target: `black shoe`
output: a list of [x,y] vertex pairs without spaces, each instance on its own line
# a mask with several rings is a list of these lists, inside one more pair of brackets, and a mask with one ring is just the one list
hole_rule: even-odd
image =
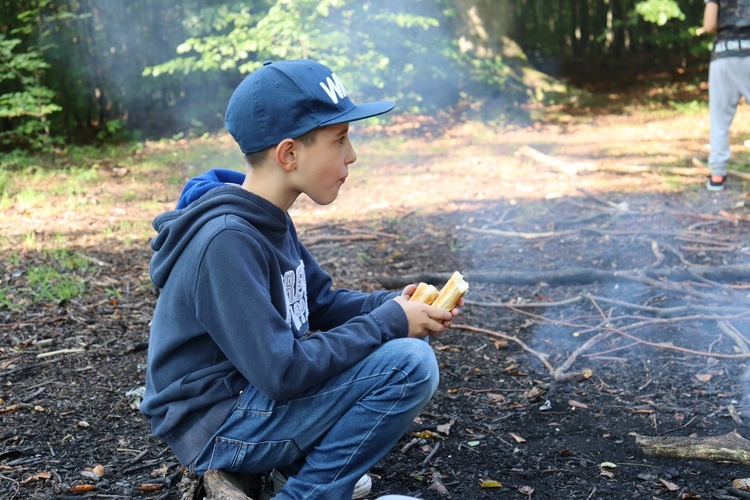
[[708,178],[707,184],[707,189],[710,191],[723,191],[725,185],[726,179],[726,175],[713,175]]

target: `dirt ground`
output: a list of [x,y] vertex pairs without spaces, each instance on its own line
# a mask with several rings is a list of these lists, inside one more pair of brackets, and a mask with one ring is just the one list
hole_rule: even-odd
[[[427,499],[541,498],[620,499],[645,498],[685,499],[738,497],[731,481],[750,476],[748,467],[727,461],[653,457],[636,444],[635,435],[658,437],[711,437],[735,431],[748,436],[747,360],[750,355],[750,216],[743,181],[732,176],[724,193],[709,193],[690,159],[707,157],[706,110],[676,113],[667,105],[685,92],[700,96],[702,90],[685,83],[667,91],[645,82],[625,92],[599,88],[599,105],[562,110],[533,125],[514,125],[498,112],[491,123],[460,119],[436,129],[430,120],[401,121],[384,129],[353,130],[359,159],[337,201],[324,208],[302,199],[291,209],[303,239],[339,286],[358,289],[397,288],[421,278],[439,285],[453,270],[461,270],[472,285],[455,327],[432,342],[442,370],[439,390],[402,441],[373,469],[373,497],[400,492]],[[158,212],[172,207],[186,178],[216,165],[212,158],[184,163],[177,154],[174,172],[152,172],[145,160],[164,146],[150,144],[126,165],[102,165],[102,178],[85,196],[111,201],[107,209],[64,207],[59,194],[49,193],[42,208],[13,203],[3,215],[4,262],[0,288],[23,290],[29,278],[25,270],[50,256],[28,244],[29,231],[39,245],[63,236],[92,262],[85,293],[64,303],[0,308],[0,498],[180,498],[180,467],[164,443],[153,437],[129,393],[143,385],[150,316],[158,295],[148,281],[149,231],[143,229]],[[747,163],[750,153],[742,144],[750,137],[750,109],[744,104],[732,132],[736,166]],[[638,97],[650,96],[664,106],[639,107]],[[225,136],[214,140],[232,149]]]

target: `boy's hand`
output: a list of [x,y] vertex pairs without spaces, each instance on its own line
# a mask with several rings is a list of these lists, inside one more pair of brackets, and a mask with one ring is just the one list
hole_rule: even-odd
[[[457,307],[450,311],[430,306],[418,301],[411,302],[409,299],[416,289],[416,285],[411,285],[406,286],[401,295],[395,299],[401,306],[406,314],[409,326],[408,337],[417,338],[423,338],[427,336],[434,336],[443,332],[451,326],[452,320],[459,312],[459,308]],[[463,299],[461,299],[458,305],[459,307],[463,306]]]

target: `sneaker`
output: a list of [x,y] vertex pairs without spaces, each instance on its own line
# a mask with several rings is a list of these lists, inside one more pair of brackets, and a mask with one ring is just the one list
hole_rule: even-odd
[[[275,494],[279,492],[286,483],[288,479],[285,475],[276,469],[273,469],[269,475],[266,487],[261,493],[260,500],[270,500],[274,498]],[[369,475],[365,473],[356,484],[351,499],[361,499],[366,497],[372,489],[372,481]]]
[[726,179],[726,175],[713,175],[708,178],[707,184],[707,189],[710,191],[723,191],[724,189]]
[[375,500],[421,500],[417,497],[408,496],[400,495],[386,495],[384,496],[379,497]]

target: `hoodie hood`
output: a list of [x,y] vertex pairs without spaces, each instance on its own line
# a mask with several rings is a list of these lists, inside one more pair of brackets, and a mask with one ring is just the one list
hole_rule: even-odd
[[234,184],[241,185],[245,182],[246,175],[242,173],[226,169],[214,169],[189,180],[184,187],[177,204],[176,210],[186,208],[189,204],[198,199],[212,189],[218,187],[228,184]]
[[226,178],[213,171],[191,181],[191,187],[186,186],[180,199],[180,205],[184,204],[185,208],[162,213],[154,219],[152,224],[158,235],[151,240],[151,247],[154,252],[150,266],[150,275],[153,282],[158,288],[163,288],[175,263],[188,245],[205,226],[213,221],[222,220],[233,216],[244,220],[265,234],[266,238],[273,244],[284,246],[291,222],[287,214],[270,202],[245,190],[236,184],[225,184],[218,179]]

